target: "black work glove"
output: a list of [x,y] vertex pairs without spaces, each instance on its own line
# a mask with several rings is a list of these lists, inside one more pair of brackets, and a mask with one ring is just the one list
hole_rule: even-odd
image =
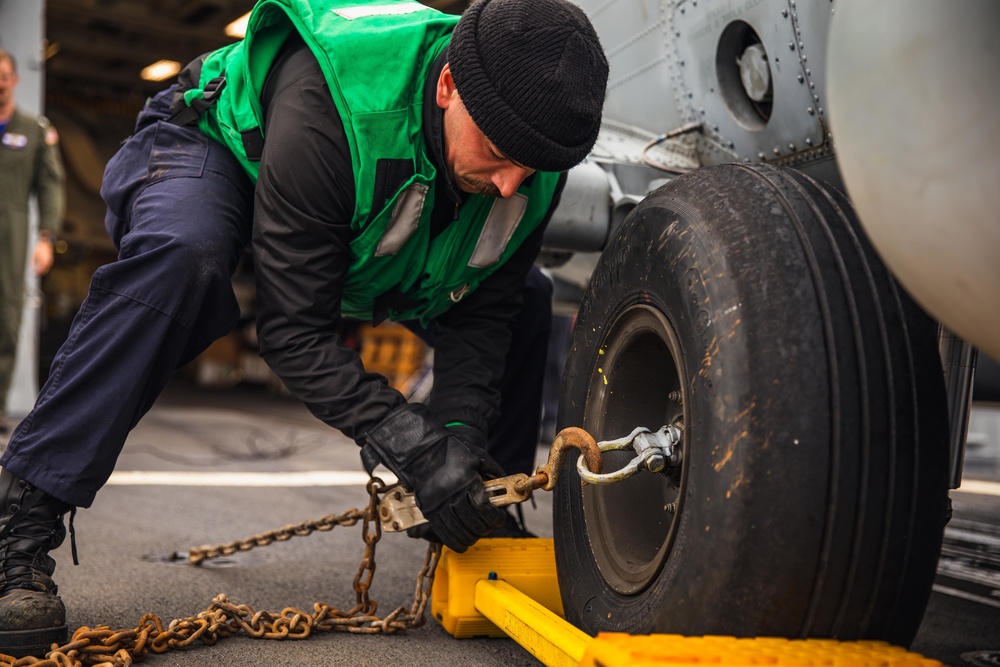
[[[445,427],[462,442],[466,445],[473,454],[482,457],[485,465],[480,470],[481,475],[485,480],[501,476],[503,472],[498,465],[487,453],[488,440],[486,434],[474,427],[456,422],[455,424],[449,424]],[[443,542],[434,531],[432,524],[428,522],[410,528],[405,531],[410,538],[423,539],[433,542]]]
[[446,426],[447,430],[468,446],[475,453],[479,453],[487,456],[489,463],[496,469],[488,472],[487,480],[505,475],[502,469],[487,453],[488,441],[487,435],[478,428],[457,422]]
[[503,476],[503,470],[479,445],[464,442],[452,432],[440,425],[422,404],[408,404],[394,410],[381,422],[364,436],[362,459],[370,474],[376,459],[392,471],[415,495],[417,504],[430,525],[430,531],[419,531],[423,537],[431,537],[430,532],[448,547],[460,553],[505,522],[506,513],[489,503],[483,485],[483,475],[488,477]]

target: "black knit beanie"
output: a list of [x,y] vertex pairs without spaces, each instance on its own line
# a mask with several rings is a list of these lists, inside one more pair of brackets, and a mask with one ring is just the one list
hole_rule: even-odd
[[467,9],[454,30],[448,53],[449,64],[459,95],[477,126],[509,158],[528,167],[545,171],[563,171],[577,164],[589,153],[597,138],[608,77],[608,65],[595,30],[582,10],[566,0],[479,0]]

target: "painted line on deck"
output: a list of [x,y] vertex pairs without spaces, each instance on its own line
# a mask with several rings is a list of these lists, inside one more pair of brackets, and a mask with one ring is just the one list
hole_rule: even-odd
[[1000,496],[1000,482],[985,481],[979,480],[962,480],[960,487],[956,491],[982,495]]
[[[185,486],[272,487],[345,486],[364,486],[370,478],[366,473],[358,471],[321,470],[313,471],[260,473],[256,472],[190,471],[115,471],[108,480],[108,485],[129,486]],[[382,474],[377,470],[378,477],[388,484],[394,483],[397,479],[390,473]]]
[[988,606],[1000,608],[1000,601],[988,598],[984,596],[943,585],[935,584],[932,587],[933,591],[961,599],[982,604]]

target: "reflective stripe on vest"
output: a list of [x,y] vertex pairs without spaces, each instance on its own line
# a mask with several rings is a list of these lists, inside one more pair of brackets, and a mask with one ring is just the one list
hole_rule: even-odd
[[484,268],[492,266],[498,262],[524,215],[527,207],[528,198],[522,194],[516,193],[508,199],[498,198],[491,209],[470,259],[468,265],[475,268]]

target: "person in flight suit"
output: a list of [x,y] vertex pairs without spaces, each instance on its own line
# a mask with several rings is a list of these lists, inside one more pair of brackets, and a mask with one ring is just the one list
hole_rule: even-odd
[[0,49],[0,300],[0,435],[10,430],[4,412],[13,374],[23,303],[25,266],[27,259],[29,228],[29,200],[35,195],[39,212],[39,237],[31,254],[33,269],[38,276],[46,274],[53,264],[53,243],[62,221],[64,206],[64,173],[58,143],[58,134],[46,118],[33,116],[15,106],[15,93],[18,77],[15,59],[7,50]]
[[[101,192],[109,208],[105,224],[119,251],[119,260],[99,269],[32,412],[20,423],[0,461],[0,558],[13,551],[0,568],[0,652],[8,652],[16,630],[46,628],[55,635],[66,613],[51,578],[55,565],[48,553],[64,539],[63,514],[90,503],[110,475],[127,434],[159,395],[173,372],[235,326],[239,314],[230,279],[245,245],[252,244],[258,304],[257,327],[262,357],[315,416],[357,441],[367,471],[382,463],[411,489],[429,523],[412,532],[460,551],[506,524],[509,515],[488,502],[482,481],[530,464],[537,444],[539,399],[528,443],[499,440],[497,423],[525,420],[512,406],[523,388],[509,377],[527,372],[541,388],[545,342],[551,303],[532,266],[567,170],[585,158],[597,139],[609,68],[596,33],[583,12],[567,0],[478,0],[458,19],[409,0],[260,0],[250,16],[247,38],[192,62],[175,85],[146,103],[133,136],[108,163]],[[365,371],[356,353],[344,347],[334,325],[343,318],[377,322],[389,318],[419,329],[435,344],[434,387],[427,405],[409,403],[380,376]],[[521,363],[531,346],[541,349],[541,363]]]

